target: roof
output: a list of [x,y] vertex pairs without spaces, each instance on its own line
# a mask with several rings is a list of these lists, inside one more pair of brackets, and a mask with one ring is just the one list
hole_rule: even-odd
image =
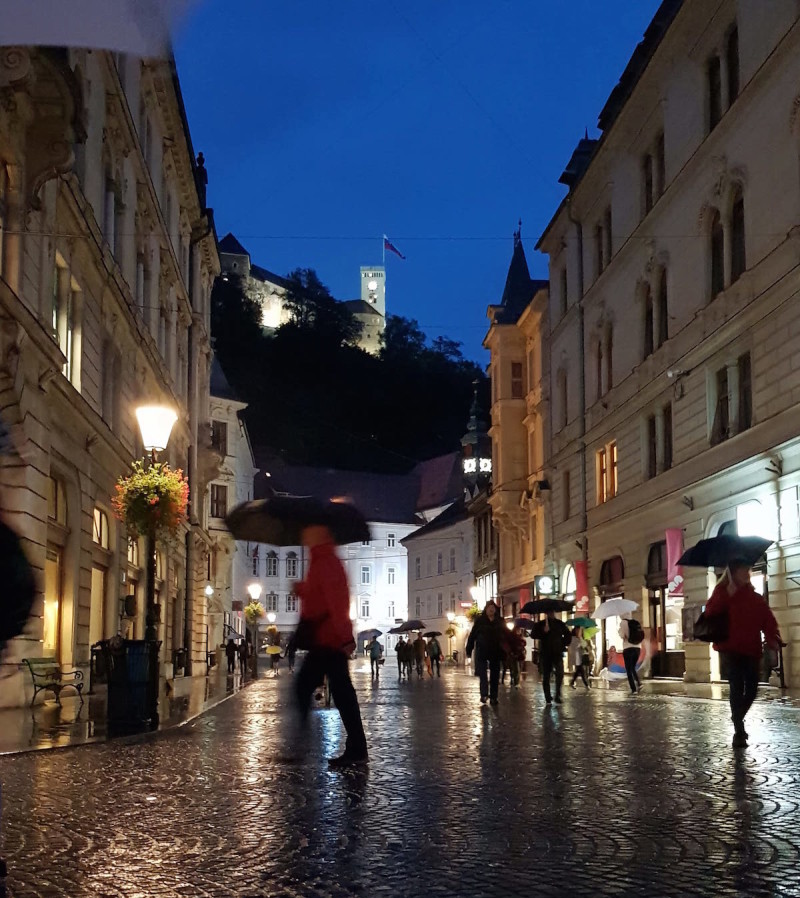
[[514,232],[514,247],[505,285],[498,311],[494,317],[494,323],[501,324],[508,324],[515,323],[530,303],[537,290],[548,287],[548,280],[531,279],[522,242],[520,230]]
[[219,362],[215,354],[212,359],[210,374],[210,394],[217,398],[226,399],[236,401],[241,401],[235,393],[229,383]]
[[251,263],[250,270],[251,275],[260,280],[268,282],[287,288],[289,287],[289,283],[287,279],[260,266]]
[[570,159],[565,169],[559,178],[559,182],[566,185],[571,188],[576,183],[580,180],[592,157],[595,149],[599,141],[595,139],[589,139],[587,133],[579,142]]
[[419,484],[416,507],[420,511],[433,508],[453,502],[463,495],[463,482],[461,470],[461,456],[459,452],[453,452],[418,463],[413,472],[419,479]]
[[400,540],[402,544],[415,539],[467,520],[469,516],[465,506],[465,501],[463,496],[447,508],[434,519],[413,532],[406,537]]
[[351,300],[343,301],[342,303],[352,314],[368,314],[382,318],[384,317],[373,305],[362,299]]
[[417,479],[413,473],[403,475],[385,474],[285,465],[277,462],[269,467],[270,478],[258,478],[256,482],[260,489],[267,487],[276,492],[304,496],[312,496],[324,500],[345,497],[356,505],[368,521],[390,523],[416,523],[418,519],[416,515]]
[[249,252],[245,249],[233,234],[229,232],[228,234],[219,241],[219,246],[218,248],[220,253],[249,256]]

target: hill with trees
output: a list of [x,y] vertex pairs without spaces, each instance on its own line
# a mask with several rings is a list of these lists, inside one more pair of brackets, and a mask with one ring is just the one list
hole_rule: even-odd
[[460,343],[441,337],[429,342],[415,320],[389,315],[380,354],[375,357],[357,346],[361,326],[343,303],[337,302],[312,269],[298,269],[288,275],[287,305],[291,320],[272,333],[261,329],[259,304],[247,298],[237,277],[218,278],[212,293],[212,335],[217,356],[233,389],[248,406],[244,418],[258,459],[276,455],[293,464],[391,472],[407,471],[418,461],[458,449],[460,438],[466,429],[475,380],[484,393],[488,383],[479,366],[463,357]]

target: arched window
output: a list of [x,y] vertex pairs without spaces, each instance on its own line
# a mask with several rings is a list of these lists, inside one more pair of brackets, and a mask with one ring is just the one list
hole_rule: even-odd
[[660,270],[658,293],[658,318],[657,341],[657,347],[662,346],[667,340],[669,336],[669,311],[667,281],[667,273],[665,267]]
[[652,292],[648,283],[644,289],[644,334],[643,359],[648,357],[654,352],[654,308]]
[[720,213],[715,208],[711,220],[709,238],[710,244],[709,248],[710,256],[710,291],[712,299],[724,290],[724,233]]
[[276,552],[270,551],[266,557],[266,577],[278,577],[278,557]]
[[735,193],[731,216],[731,282],[734,283],[746,271],[746,253],[744,203],[742,191],[740,187]]

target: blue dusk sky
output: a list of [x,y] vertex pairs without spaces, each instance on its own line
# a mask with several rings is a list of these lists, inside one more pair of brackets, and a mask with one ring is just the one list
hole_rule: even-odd
[[387,312],[416,318],[430,338],[443,335],[463,342],[466,355],[484,364],[485,307],[500,298],[512,250],[512,234],[520,218],[525,249],[533,277],[546,277],[545,259],[532,248],[566,192],[557,181],[585,127],[595,137],[597,116],[659,4],[656,0],[354,0],[332,3],[321,0],[202,0],[176,37],[175,52],[195,150],[204,152],[209,175],[209,203],[214,209],[219,237],[231,230],[250,251],[253,262],[282,275],[296,267],[313,267],[339,300],[359,296],[359,266],[380,263],[383,232],[407,258],[387,254]]

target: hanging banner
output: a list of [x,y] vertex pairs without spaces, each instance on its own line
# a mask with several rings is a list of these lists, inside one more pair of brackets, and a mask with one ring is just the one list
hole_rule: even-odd
[[667,556],[668,589],[670,596],[683,597],[683,580],[682,569],[677,563],[683,552],[683,528],[669,528],[665,531]]
[[584,615],[588,613],[589,609],[588,566],[586,561],[577,561],[573,564],[575,575],[576,597],[575,616]]

